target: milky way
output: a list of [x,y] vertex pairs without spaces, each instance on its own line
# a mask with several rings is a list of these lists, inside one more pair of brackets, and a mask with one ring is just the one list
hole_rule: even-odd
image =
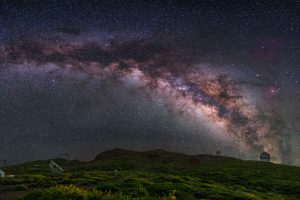
[[3,45],[1,53],[2,69],[8,68],[29,71],[41,70],[44,74],[53,75],[65,72],[67,76],[77,76],[81,73],[88,76],[88,81],[95,79],[115,79],[124,84],[150,95],[163,98],[164,105],[181,118],[186,118],[204,126],[213,127],[220,133],[219,137],[232,137],[240,148],[244,151],[250,148],[258,152],[265,151],[272,153],[275,161],[281,162],[280,134],[276,128],[271,126],[272,118],[266,119],[262,111],[248,101],[249,97],[243,89],[244,83],[225,73],[211,70],[212,67],[203,66],[195,60],[189,63],[185,59],[184,52],[177,52],[170,47],[146,43],[142,41],[128,41],[104,47],[96,43],[80,44],[74,45],[67,43],[61,45],[46,40],[42,42],[26,39],[21,41]]
[[[82,14],[84,9],[75,10],[65,17],[70,4],[55,5],[49,3],[50,10],[45,11],[40,19],[37,15],[43,6],[28,5],[28,12],[19,11],[18,5],[7,5],[12,10],[18,10],[15,15],[3,16],[3,26],[0,50],[1,112],[2,135],[5,145],[0,155],[4,157],[11,153],[13,147],[20,145],[15,162],[39,158],[69,151],[75,151],[73,156],[83,159],[90,158],[98,151],[114,147],[121,147],[142,149],[163,148],[190,153],[212,153],[220,148],[224,154],[249,159],[257,159],[260,152],[267,151],[272,155],[272,161],[282,163],[298,164],[300,160],[296,158],[299,151],[298,118],[297,114],[299,94],[298,88],[299,58],[298,43],[295,39],[299,27],[293,17],[293,10],[286,20],[293,19],[290,27],[285,27],[283,22],[277,36],[262,28],[256,19],[260,19],[265,26],[275,30],[272,20],[265,16],[261,17],[261,11],[254,11],[256,18],[245,17],[245,21],[231,18],[243,18],[242,14],[237,17],[230,10],[235,9],[238,13],[245,13],[246,8],[237,8],[233,5],[223,17],[223,7],[212,5],[193,6],[171,5],[181,14],[182,18],[174,21],[177,12],[166,10],[170,5],[152,5],[147,15],[137,14],[136,4],[121,12],[119,7],[103,5],[110,9],[107,13],[98,7],[83,6],[89,13]],[[140,17],[144,16],[142,24],[138,19],[131,19],[133,13]],[[48,146],[38,141],[40,137],[49,142]],[[22,149],[31,149],[23,159]],[[39,148],[43,153],[29,156]],[[84,142],[87,150],[79,152]],[[24,19],[17,13],[24,14]],[[60,17],[65,20],[54,20]],[[221,14],[216,16],[211,13]]]

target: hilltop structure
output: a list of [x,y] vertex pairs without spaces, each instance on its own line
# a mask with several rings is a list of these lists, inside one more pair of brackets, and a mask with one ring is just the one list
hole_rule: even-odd
[[260,159],[261,161],[265,161],[269,162],[271,159],[271,158],[270,154],[266,152],[262,152],[260,155]]
[[49,168],[50,168],[53,175],[62,173],[64,170],[56,163],[52,160],[51,160],[49,164]]
[[0,177],[5,177],[5,172],[0,169]]

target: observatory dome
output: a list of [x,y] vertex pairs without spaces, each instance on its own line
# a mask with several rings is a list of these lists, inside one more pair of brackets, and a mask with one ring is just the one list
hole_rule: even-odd
[[270,161],[270,157],[271,158],[269,153],[265,152],[262,152],[260,155],[260,160],[263,161]]

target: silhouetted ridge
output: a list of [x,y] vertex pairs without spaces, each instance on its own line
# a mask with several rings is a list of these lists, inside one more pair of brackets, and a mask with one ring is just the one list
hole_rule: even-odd
[[[166,151],[161,149],[151,150],[142,152],[117,148],[111,150],[105,151],[101,153],[96,156],[95,160],[89,162],[91,166],[104,168],[108,170],[113,170],[113,168],[122,170],[141,169],[155,170],[158,169],[161,171],[165,168],[180,169],[182,170],[185,169],[187,170],[195,167],[206,161],[231,160],[233,159],[238,160],[238,159],[227,157],[201,154],[197,155],[189,155],[181,153],[171,152]],[[110,164],[103,164],[108,163]]]
[[[85,170],[124,171],[132,170],[156,172],[162,173],[169,172],[181,172],[194,170],[204,164],[211,163],[213,166],[228,162],[230,163],[234,161],[239,162],[244,162],[238,159],[229,157],[200,154],[196,155],[190,155],[174,152],[170,152],[160,149],[146,151],[142,152],[117,148],[115,149],[105,151],[97,155],[95,159],[87,162],[75,160],[55,159],[56,164],[57,163],[66,170],[81,170]],[[20,164],[25,170],[31,173],[36,171],[49,172],[49,165],[50,160],[43,160],[41,161],[37,161]],[[12,168],[17,169],[13,165]],[[12,172],[16,173],[17,171]]]
[[99,154],[95,157],[95,160],[102,159],[107,159],[121,157],[131,155],[136,155],[142,152],[138,152],[130,150],[123,149],[119,148],[115,148],[115,149],[105,151]]

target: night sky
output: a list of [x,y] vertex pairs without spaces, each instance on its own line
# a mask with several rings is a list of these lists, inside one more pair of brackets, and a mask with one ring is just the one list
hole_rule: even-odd
[[114,148],[123,148],[137,150],[161,149],[192,154],[206,153],[213,154],[218,150],[224,155],[247,159],[257,159],[262,151],[270,152],[273,162],[300,166],[300,1],[219,1],[130,1],[67,1],[1,0],[0,10],[0,159],[6,159],[9,164],[39,159],[47,159],[63,153],[68,153],[72,159],[76,158],[84,160],[93,159],[97,153]]

